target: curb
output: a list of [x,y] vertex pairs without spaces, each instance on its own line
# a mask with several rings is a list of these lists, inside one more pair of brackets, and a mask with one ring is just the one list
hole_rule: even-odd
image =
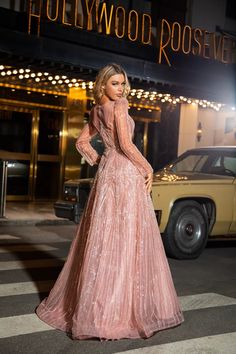
[[48,225],[75,225],[72,221],[65,219],[21,219],[0,219],[0,226],[29,226]]

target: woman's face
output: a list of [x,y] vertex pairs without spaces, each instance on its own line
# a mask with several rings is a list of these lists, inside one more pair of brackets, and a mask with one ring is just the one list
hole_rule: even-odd
[[109,98],[111,100],[116,100],[122,97],[125,87],[125,78],[123,74],[116,74],[112,76],[111,76],[103,87],[103,94]]

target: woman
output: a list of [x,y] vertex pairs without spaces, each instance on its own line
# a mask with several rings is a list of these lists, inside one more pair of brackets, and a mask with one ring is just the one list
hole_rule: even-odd
[[[90,165],[99,164],[98,169],[88,201],[66,262],[50,294],[37,308],[37,315],[47,323],[70,334],[74,340],[95,337],[102,339],[139,338],[147,338],[157,331],[178,325],[184,320],[181,312],[163,247],[150,195],[153,169],[132,142],[132,136],[134,129],[134,122],[128,114],[128,103],[126,99],[130,89],[126,73],[118,64],[110,64],[100,70],[96,80],[94,93],[96,105],[91,111],[89,123],[84,127],[76,143],[77,149]],[[101,134],[106,150],[101,158],[88,142],[97,134]]]

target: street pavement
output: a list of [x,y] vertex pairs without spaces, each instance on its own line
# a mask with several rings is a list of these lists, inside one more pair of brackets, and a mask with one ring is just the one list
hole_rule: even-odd
[[67,354],[109,354],[113,353],[132,354],[214,354],[219,353],[236,354],[236,241],[211,242],[201,256],[197,260],[181,261],[169,259],[171,269],[174,281],[184,314],[185,322],[180,326],[157,333],[148,339],[109,341],[100,342],[98,339],[79,341],[73,341],[62,332],[54,329],[39,320],[35,314],[35,308],[47,294],[56,279],[65,260],[72,240],[76,231],[76,225],[37,225],[17,226],[5,225],[0,228],[0,353],[9,354],[19,353],[26,354],[52,354],[56,353]]

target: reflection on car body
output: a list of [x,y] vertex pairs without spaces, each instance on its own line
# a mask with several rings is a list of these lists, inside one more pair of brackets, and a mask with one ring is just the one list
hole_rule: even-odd
[[[233,236],[236,232],[236,147],[207,147],[188,150],[173,162],[154,174],[154,179],[152,191],[152,199],[166,251],[171,256],[181,259],[189,259],[198,257],[203,250],[209,237],[216,237],[220,235],[224,235]],[[65,209],[62,201],[56,203],[55,206],[56,215],[63,217],[68,217],[78,223],[80,213],[83,209],[92,183],[92,179],[72,181],[66,182],[64,188],[66,205],[70,212],[66,214]]]

